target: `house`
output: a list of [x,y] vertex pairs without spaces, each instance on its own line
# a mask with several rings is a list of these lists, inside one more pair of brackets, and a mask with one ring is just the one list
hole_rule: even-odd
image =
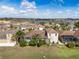
[[22,30],[27,30],[33,27],[30,26],[32,25],[26,24],[22,24],[17,27]]
[[16,30],[11,30],[7,31],[4,31],[0,32],[0,46],[15,46],[16,44],[16,42],[11,40],[12,39],[12,35],[16,33]]
[[38,25],[36,27],[40,30],[44,30],[45,28],[46,27],[40,24],[36,24]]
[[33,30],[27,33],[25,37],[27,38],[25,39],[30,39],[31,41],[32,37],[33,36],[35,35],[38,34],[48,43],[49,42],[51,43],[49,44],[56,43],[54,44],[58,43],[58,37],[59,35],[55,30],[51,29],[47,29],[45,30]]
[[50,28],[46,30],[47,32],[47,36],[50,42],[50,46],[52,43],[56,43],[55,44],[59,42],[58,37],[59,39],[59,33],[53,29]]
[[25,38],[31,40],[34,35],[39,35],[43,38],[45,38],[45,31],[41,30],[33,30],[29,32],[25,35]]
[[29,30],[27,29],[32,28],[31,24],[30,23],[28,24],[22,24],[15,26],[19,29],[24,30]]
[[64,32],[60,34],[60,38],[61,42],[65,43],[66,44],[69,42],[74,42],[79,41],[79,31],[64,31]]
[[79,41],[79,30],[76,30],[75,32],[75,36]]
[[8,21],[4,20],[0,20],[0,23],[10,23],[12,21],[10,21],[6,20]]
[[22,30],[34,29],[35,30],[42,30],[46,27],[40,24],[27,23],[23,24],[21,24],[16,27]]
[[0,31],[3,31],[7,30],[10,26],[10,24],[8,23],[0,23]]

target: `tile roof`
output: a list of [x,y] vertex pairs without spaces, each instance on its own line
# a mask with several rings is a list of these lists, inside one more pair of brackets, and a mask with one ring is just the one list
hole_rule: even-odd
[[79,36],[79,30],[77,31],[75,31],[75,36]]
[[43,38],[45,31],[41,30],[34,30],[29,32],[26,34],[26,37],[31,37],[37,34],[41,35]]
[[67,35],[79,36],[79,31],[64,31],[64,32],[60,34],[60,36]]
[[55,29],[49,28],[45,30],[49,33],[57,33],[57,31],[53,30]]
[[14,34],[18,31],[16,30],[8,30],[4,31],[0,31],[0,34]]
[[27,33],[26,36],[27,37],[31,37],[36,34],[38,34],[42,36],[42,37],[46,37],[46,32],[50,34],[53,33],[58,33],[54,30],[52,29],[48,29],[46,30],[33,30]]
[[61,33],[61,37],[63,35],[74,35],[75,31],[63,31],[65,32]]

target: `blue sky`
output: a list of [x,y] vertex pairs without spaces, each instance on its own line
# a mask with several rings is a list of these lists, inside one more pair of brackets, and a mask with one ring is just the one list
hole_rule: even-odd
[[79,18],[79,0],[0,0],[0,17],[10,17],[25,18]]

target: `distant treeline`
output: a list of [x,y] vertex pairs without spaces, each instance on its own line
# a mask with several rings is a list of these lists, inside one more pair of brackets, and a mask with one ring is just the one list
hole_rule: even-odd
[[6,20],[15,21],[23,21],[21,22],[26,21],[36,22],[47,21],[51,21],[49,22],[54,21],[52,22],[56,21],[54,22],[58,21],[56,22],[60,21],[58,22],[63,21],[69,21],[67,22],[72,21],[79,21],[79,19],[66,18],[60,18],[48,19],[36,18],[0,18],[0,20],[4,20],[8,21]]

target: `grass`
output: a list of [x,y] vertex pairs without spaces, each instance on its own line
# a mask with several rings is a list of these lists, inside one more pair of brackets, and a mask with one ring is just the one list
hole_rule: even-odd
[[79,51],[78,53],[79,49],[78,48],[68,49],[70,48],[64,47],[57,47],[53,46],[49,47],[45,46],[39,47],[30,47],[28,46],[23,48],[19,47],[0,47],[0,59],[79,59]]
[[62,59],[79,59],[79,51],[78,53],[79,49],[79,48],[73,48],[61,47],[62,48],[57,48],[59,49],[58,54],[59,58]]

